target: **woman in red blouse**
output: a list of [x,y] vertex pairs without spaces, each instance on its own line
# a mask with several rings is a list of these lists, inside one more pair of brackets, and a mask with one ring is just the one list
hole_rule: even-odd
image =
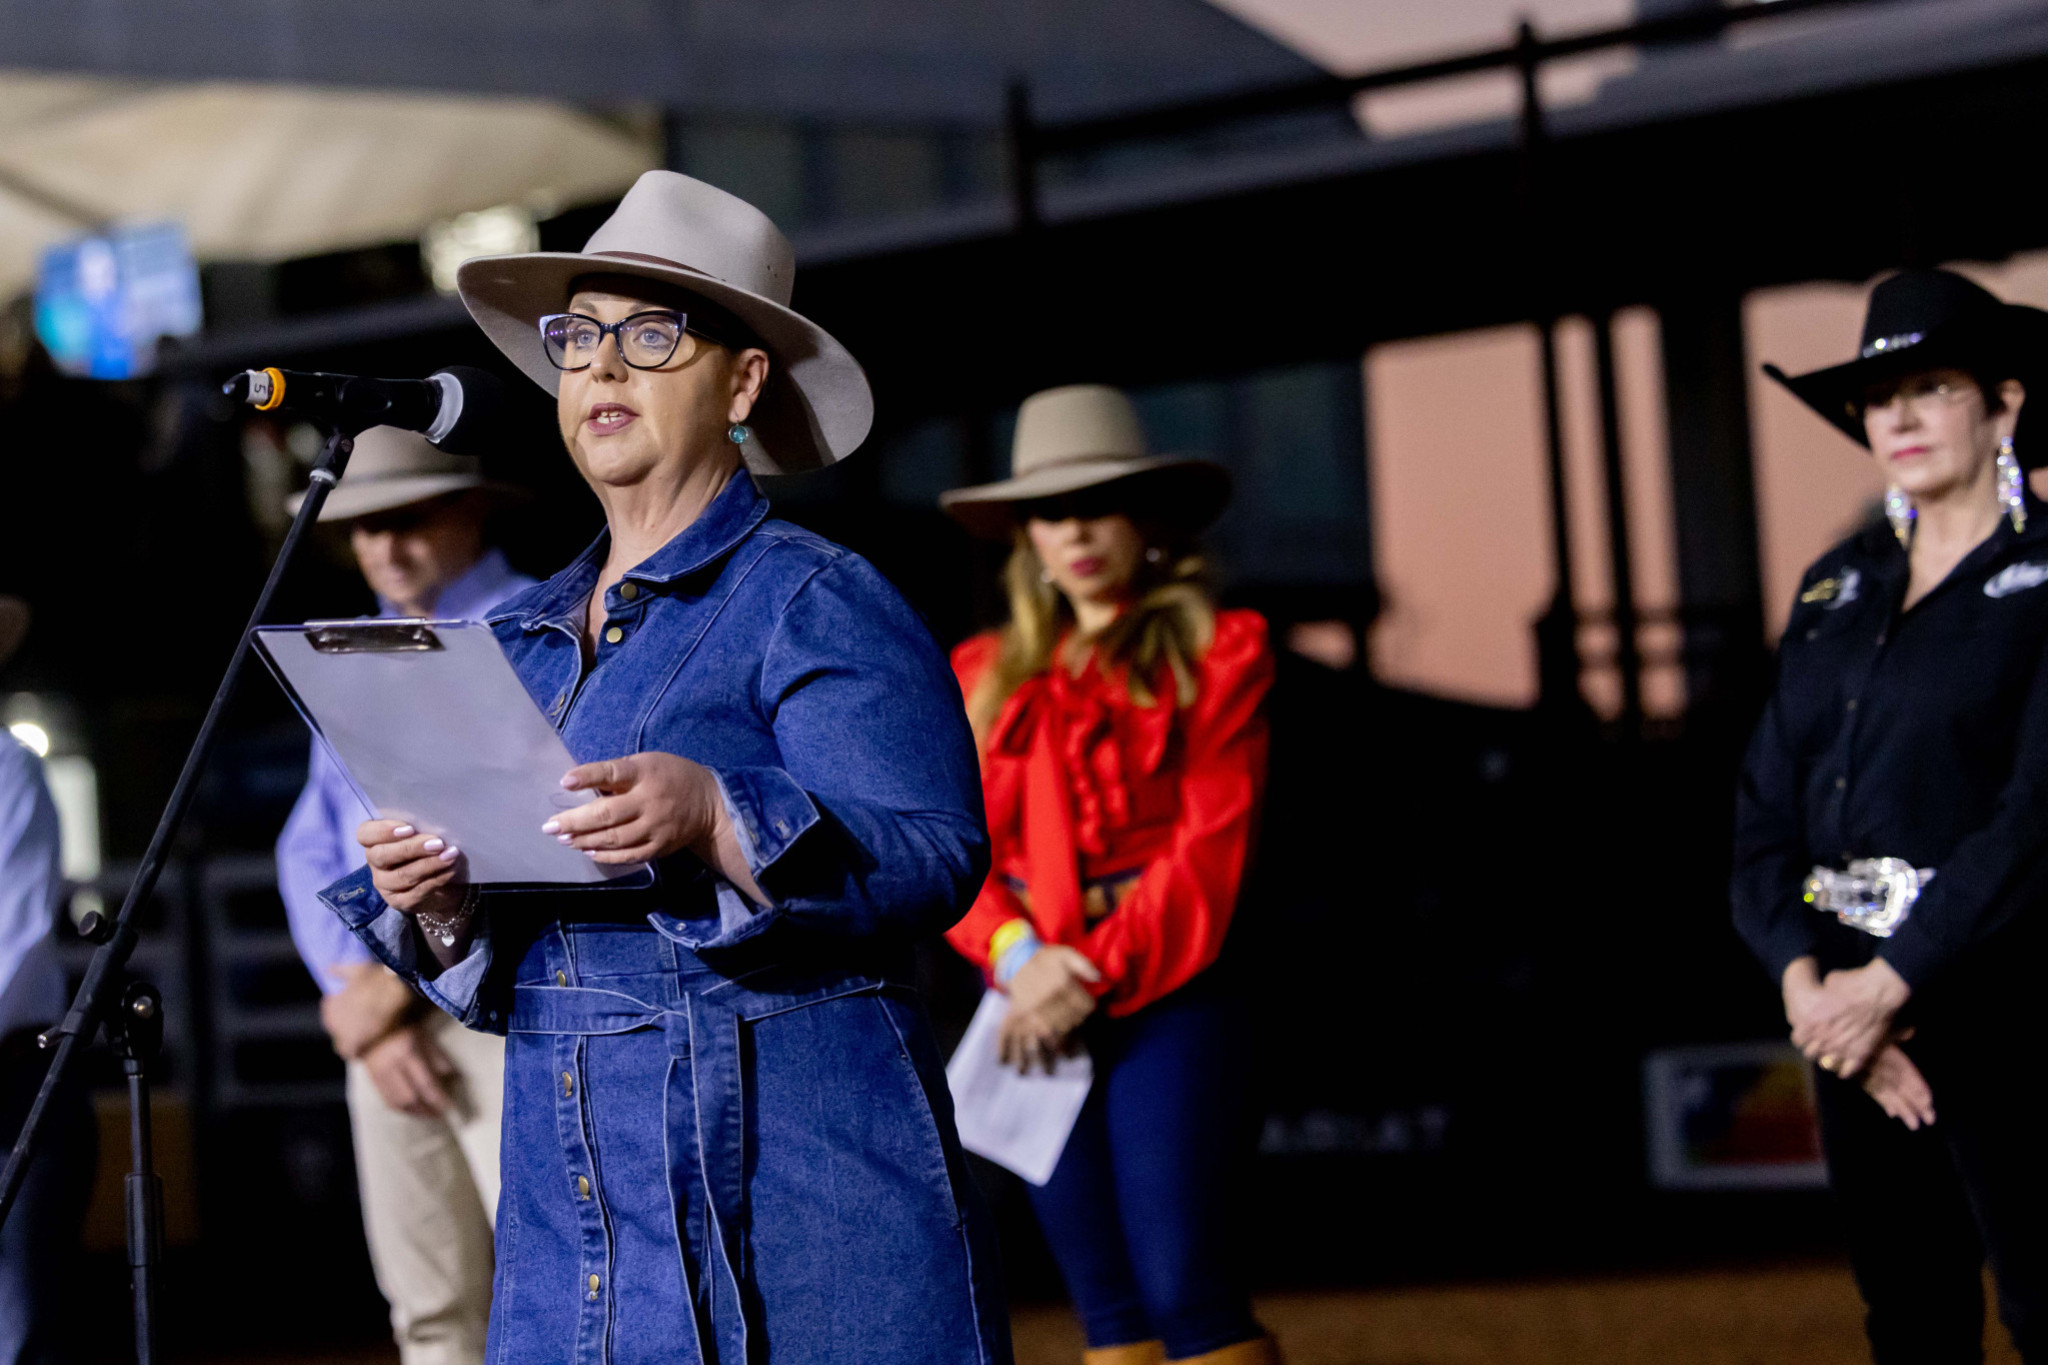
[[1217,611],[1202,588],[1193,536],[1223,508],[1229,476],[1206,460],[1148,456],[1130,400],[1111,388],[1083,384],[1037,393],[1020,408],[1010,481],[947,493],[942,504],[971,530],[1015,545],[1004,576],[1013,614],[1008,626],[964,641],[952,656],[980,747],[993,865],[981,895],[947,939],[1011,998],[1000,1036],[1004,1060],[1027,1070],[1085,1039],[1096,1083],[1050,1181],[1030,1194],[1083,1321],[1090,1365],[1147,1365],[1166,1360],[1222,1365],[1271,1365],[1279,1356],[1251,1313],[1227,1214],[1250,1143],[1239,1035],[1214,974],[1256,828],[1268,750],[1263,703],[1273,674],[1264,621],[1253,612]]

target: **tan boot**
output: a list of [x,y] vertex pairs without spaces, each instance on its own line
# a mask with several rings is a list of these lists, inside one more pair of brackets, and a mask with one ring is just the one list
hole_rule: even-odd
[[1165,1360],[1163,1342],[1154,1340],[1123,1345],[1084,1350],[1083,1365],[1162,1365]]
[[1276,1343],[1270,1336],[1227,1346],[1195,1357],[1183,1358],[1172,1365],[1284,1365]]

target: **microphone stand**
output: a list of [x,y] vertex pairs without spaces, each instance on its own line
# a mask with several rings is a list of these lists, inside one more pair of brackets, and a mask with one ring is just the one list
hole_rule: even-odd
[[[169,849],[188,812],[226,706],[250,655],[252,631],[264,622],[277,589],[352,453],[354,432],[337,429],[328,436],[306,494],[275,559],[119,911],[111,924],[89,914],[80,930],[98,944],[67,1015],[39,1038],[40,1047],[52,1053],[50,1064],[0,1179],[0,1226],[4,1226],[36,1148],[47,1111],[73,1069],[78,1054],[102,1023],[126,1073],[130,1112],[131,1170],[125,1181],[127,1244],[134,1312],[135,1357],[139,1365],[155,1365],[157,1356],[156,1275],[162,1244],[161,1184],[153,1169],[147,1071],[162,1042],[161,997],[145,982],[127,980],[124,968],[138,942],[137,917],[157,883]],[[118,1007],[107,1008],[117,994]]]

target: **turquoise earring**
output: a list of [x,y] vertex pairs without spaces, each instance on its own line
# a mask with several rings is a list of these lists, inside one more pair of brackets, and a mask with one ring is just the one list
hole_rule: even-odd
[[741,423],[736,422],[730,425],[727,435],[730,442],[736,445],[744,445],[750,437],[751,433],[749,428]]

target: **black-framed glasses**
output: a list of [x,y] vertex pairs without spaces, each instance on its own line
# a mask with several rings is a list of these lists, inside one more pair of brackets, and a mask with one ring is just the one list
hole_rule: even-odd
[[686,314],[669,310],[648,310],[608,324],[587,315],[572,312],[543,316],[538,323],[547,357],[556,368],[566,371],[584,370],[594,362],[607,334],[616,338],[622,360],[630,367],[649,370],[667,366],[692,334]]

